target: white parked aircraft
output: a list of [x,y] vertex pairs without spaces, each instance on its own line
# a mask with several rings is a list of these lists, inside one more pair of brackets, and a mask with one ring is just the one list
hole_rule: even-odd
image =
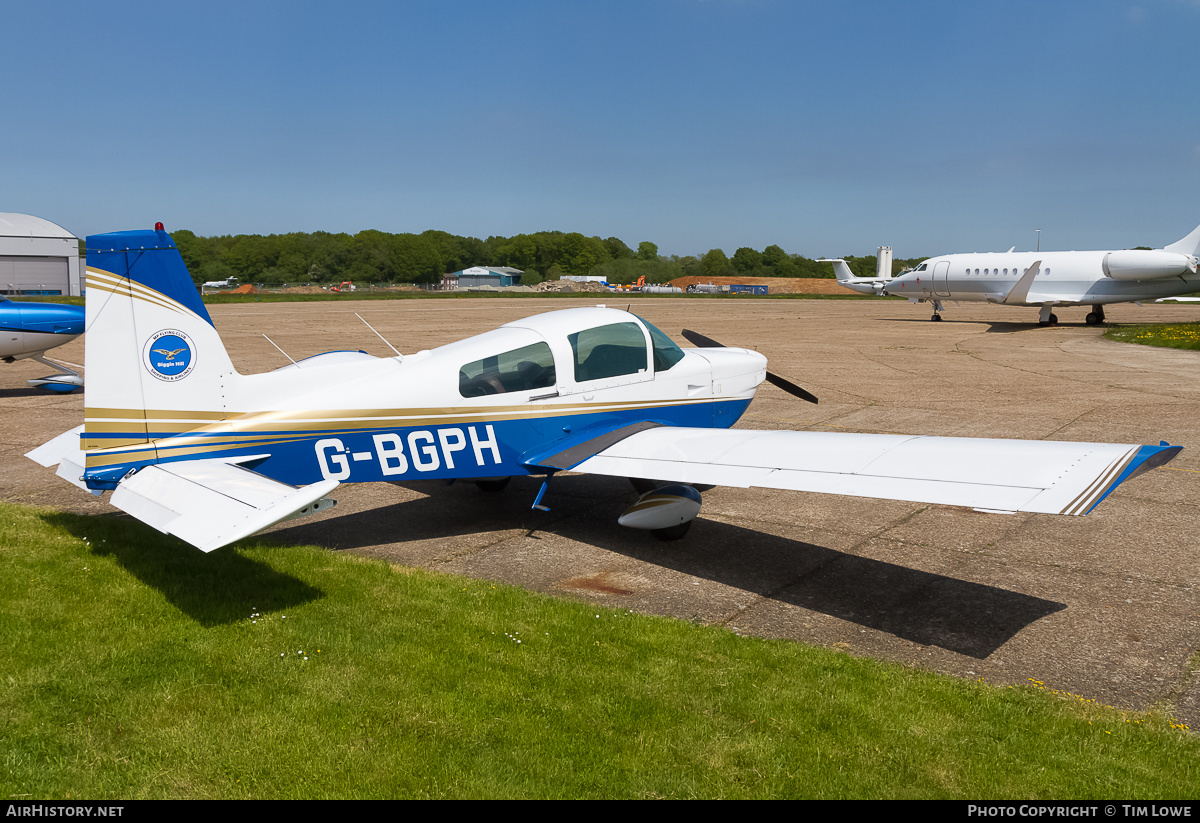
[[326,496],[344,482],[462,479],[493,489],[512,476],[547,476],[532,506],[539,509],[551,475],[564,470],[671,483],[645,493],[617,522],[672,539],[681,536],[700,509],[700,494],[692,484],[774,488],[975,507],[990,510],[1085,515],[1123,481],[1173,458],[1181,447],[866,434],[732,429],[764,380],[813,403],[813,395],[768,371],[763,355],[683,332],[699,348],[682,350],[654,326],[628,312],[600,307],[549,311],[431,351],[381,358],[358,352],[328,352],[263,374],[243,375],[236,371],[173,242],[160,227],[88,237],[86,362],[89,372],[83,425],[32,451],[28,456],[93,494],[112,491],[111,504],[208,552],[279,522],[334,505]]
[[886,294],[887,285],[894,279],[890,276],[859,277],[854,274],[844,259],[820,259],[815,262],[829,262],[833,264],[835,275],[839,285],[862,294],[881,296]]
[[1200,291],[1197,255],[1200,251],[1200,226],[1184,238],[1159,250],[1029,252],[979,253],[954,254],[931,258],[893,278],[855,278],[843,260],[831,260],[840,284],[856,291],[907,297],[912,302],[930,302],[935,310],[931,319],[938,322],[946,300],[1040,307],[1039,325],[1057,324],[1056,307],[1089,305],[1091,309],[1085,319],[1090,326],[1105,322],[1105,304],[1151,300]]

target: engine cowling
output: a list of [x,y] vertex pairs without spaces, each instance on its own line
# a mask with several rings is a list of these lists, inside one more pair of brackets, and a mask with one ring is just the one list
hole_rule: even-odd
[[1105,276],[1117,280],[1148,280],[1179,276],[1197,271],[1197,258],[1188,255],[1160,250],[1123,250],[1106,253],[1103,259],[1102,266]]

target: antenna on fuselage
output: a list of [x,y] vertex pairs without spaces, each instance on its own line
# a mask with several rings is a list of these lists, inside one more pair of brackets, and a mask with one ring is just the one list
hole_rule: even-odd
[[398,357],[402,357],[400,352],[365,320],[357,313],[355,313],[358,318],[390,348]]
[[295,361],[288,355],[264,333],[262,336],[266,339],[286,358],[292,363],[295,364]]
[[1040,236],[1041,230],[1039,229],[1040,230],[1035,230],[1037,234],[1037,251],[1040,252]]

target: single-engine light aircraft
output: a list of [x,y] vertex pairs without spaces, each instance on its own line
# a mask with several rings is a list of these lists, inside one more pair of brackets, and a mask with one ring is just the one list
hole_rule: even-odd
[[44,356],[46,351],[74,340],[84,331],[85,308],[72,305],[13,301],[0,295],[0,361],[10,363],[23,359],[33,359],[55,370],[54,374],[26,381],[32,386],[58,392],[72,392],[84,384],[79,374],[66,366],[49,360]]
[[321,354],[262,374],[242,375],[236,371],[172,240],[159,224],[157,229],[88,236],[86,365],[90,369],[83,425],[30,452],[28,456],[94,494],[111,491],[111,504],[208,552],[281,521],[332,506],[328,497],[341,483],[429,478],[469,480],[491,488],[516,475],[547,476],[532,506],[540,507],[550,477],[563,470],[651,480],[650,488],[617,522],[671,538],[680,537],[701,508],[696,484],[775,488],[976,507],[986,510],[1086,514],[1122,481],[1173,458],[1181,447],[732,429],[764,380],[813,403],[814,395],[767,370],[764,356],[684,331],[697,348],[682,350],[669,337],[634,314],[604,307],[546,312],[430,351],[384,358],[348,351]]
[[1016,252],[1015,247],[1004,253],[975,253],[953,254],[927,259],[912,269],[888,278],[856,278],[843,259],[824,260],[833,264],[839,284],[861,293],[908,297],[910,302],[930,302],[934,310],[931,320],[940,322],[945,300],[1039,307],[1039,326],[1058,324],[1055,307],[1088,305],[1091,309],[1084,319],[1089,326],[1105,323],[1105,304],[1151,300],[1200,291],[1197,256],[1200,251],[1200,225],[1186,237],[1161,249],[1133,249],[1102,251]]

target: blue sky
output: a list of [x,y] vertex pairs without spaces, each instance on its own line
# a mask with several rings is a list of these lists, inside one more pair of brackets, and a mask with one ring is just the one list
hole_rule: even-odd
[[1163,246],[1200,224],[1194,192],[1200,179],[1200,0],[1091,0],[1087,2],[785,2],[781,0],[507,0],[503,2],[67,2],[5,2],[0,94],[0,211],[29,213],[54,221],[78,235],[151,226],[156,220],[203,235],[327,230],[409,232],[437,229],[479,237],[554,229],[658,244],[661,253],[684,255],[774,244],[806,256],[870,254],[883,243],[901,257],[1012,247],[1053,249]]

